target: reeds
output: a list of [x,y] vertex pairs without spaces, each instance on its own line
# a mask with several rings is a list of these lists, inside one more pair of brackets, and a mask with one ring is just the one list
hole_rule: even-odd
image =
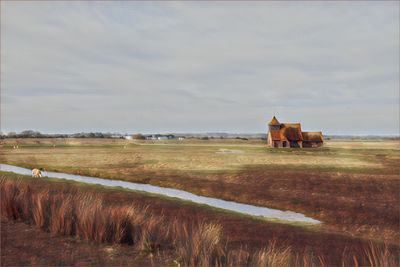
[[[363,256],[365,262],[366,260],[368,266],[379,266],[384,267],[399,266],[399,261],[398,257],[396,257],[391,253],[387,244],[375,244],[369,241],[369,245],[363,249]],[[357,262],[356,259],[355,262]]]
[[155,237],[160,233],[160,229],[164,227],[162,218],[147,213],[145,209],[140,209],[132,205],[104,205],[102,197],[94,193],[78,191],[73,194],[67,190],[62,192],[50,192],[49,188],[45,187],[34,192],[29,185],[22,185],[20,181],[1,179],[1,215],[14,219],[18,219],[33,224],[42,229],[51,233],[80,237],[80,238],[99,243],[122,243],[148,245],[152,242],[157,241]]
[[[69,187],[54,190],[49,183],[45,183],[37,189],[33,190],[29,183],[23,183],[21,179],[9,179],[4,177],[0,180],[1,186],[1,216],[35,225],[39,228],[50,233],[77,237],[91,242],[100,243],[128,244],[139,250],[160,256],[160,250],[176,257],[174,261],[177,265],[188,266],[304,266],[328,266],[323,256],[307,252],[300,253],[292,251],[290,247],[283,248],[278,246],[276,240],[270,241],[265,247],[253,252],[247,249],[238,249],[232,250],[225,239],[222,226],[218,224],[201,220],[178,218],[167,220],[161,215],[151,213],[148,208],[126,203],[106,203],[100,195],[93,192],[77,190]],[[387,245],[377,245],[371,242],[368,247],[360,248],[356,254],[354,250],[344,250],[342,260],[343,266],[398,266],[399,257],[393,254]]]
[[252,257],[254,258],[253,263],[254,266],[263,266],[267,267],[280,266],[284,267],[285,266],[292,266],[293,260],[293,255],[290,248],[289,247],[285,248],[280,248],[276,246],[276,242],[272,241],[273,242],[270,242],[268,246],[262,249],[255,253],[256,254]]
[[89,241],[97,243],[110,243],[134,245],[137,249],[153,253],[164,247],[172,247],[184,265],[199,265],[206,266],[223,254],[221,246],[222,232],[222,227],[218,224],[202,222],[182,222],[177,219],[170,222],[166,221],[163,216],[150,213],[146,207],[142,208],[134,205],[118,204],[105,204],[101,196],[95,193],[81,191],[77,190],[73,191],[66,189],[54,192],[47,185],[33,192],[29,184],[22,184],[21,180],[3,179],[1,181],[1,215],[9,218],[21,220],[34,225],[43,230],[51,233],[77,237]]
[[170,229],[170,235],[174,245],[180,257],[181,263],[186,266],[209,266],[210,263],[221,262],[225,254],[222,239],[222,228],[220,225],[213,223],[209,223],[202,221],[193,221],[188,223],[184,223],[176,219],[172,223]]

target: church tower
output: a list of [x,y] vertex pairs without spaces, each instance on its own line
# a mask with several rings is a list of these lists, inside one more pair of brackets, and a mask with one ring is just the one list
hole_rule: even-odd
[[269,131],[274,130],[280,130],[281,126],[281,125],[278,120],[277,120],[275,116],[274,116],[270,122],[268,123],[269,129]]

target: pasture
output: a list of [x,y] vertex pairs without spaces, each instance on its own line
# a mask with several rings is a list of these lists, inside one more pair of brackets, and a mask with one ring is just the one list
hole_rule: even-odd
[[[263,140],[207,140],[187,139],[180,141],[145,141],[114,139],[3,139],[0,162],[28,168],[40,168],[44,170],[130,181],[180,189],[200,195],[284,210],[297,211],[324,223],[309,229],[296,228],[296,232],[311,232],[322,236],[331,235],[346,238],[357,238],[399,246],[400,235],[399,222],[400,197],[399,193],[400,179],[400,145],[398,141],[327,141],[323,148],[293,149],[267,149]],[[271,237],[288,239],[287,232],[278,227],[296,227],[261,222],[274,230]],[[243,242],[234,231],[230,231],[228,238]],[[17,143],[19,148],[12,149]]]

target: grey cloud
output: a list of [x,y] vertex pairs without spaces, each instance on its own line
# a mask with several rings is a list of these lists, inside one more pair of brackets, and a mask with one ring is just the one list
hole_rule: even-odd
[[[159,2],[149,3],[137,2],[119,3],[115,2],[95,3],[82,2],[52,3],[5,2],[2,9],[2,55],[1,60],[2,82],[2,131],[21,130],[31,128],[48,132],[79,131],[87,129],[107,131],[210,131],[261,132],[265,130],[265,124],[273,114],[281,115],[284,120],[299,121],[322,127],[329,132],[359,133],[398,133],[398,60],[399,54],[398,3],[308,3],[304,4],[260,2],[243,3],[199,2]],[[36,129],[33,120],[43,119],[42,128]],[[371,116],[383,122],[371,125]],[[39,108],[29,104],[40,102]]]

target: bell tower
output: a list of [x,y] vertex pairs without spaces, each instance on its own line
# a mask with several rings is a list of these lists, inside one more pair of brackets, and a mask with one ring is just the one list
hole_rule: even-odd
[[274,116],[270,122],[268,123],[269,129],[269,131],[274,130],[280,130],[281,126],[281,125],[278,120],[277,120],[275,116]]

